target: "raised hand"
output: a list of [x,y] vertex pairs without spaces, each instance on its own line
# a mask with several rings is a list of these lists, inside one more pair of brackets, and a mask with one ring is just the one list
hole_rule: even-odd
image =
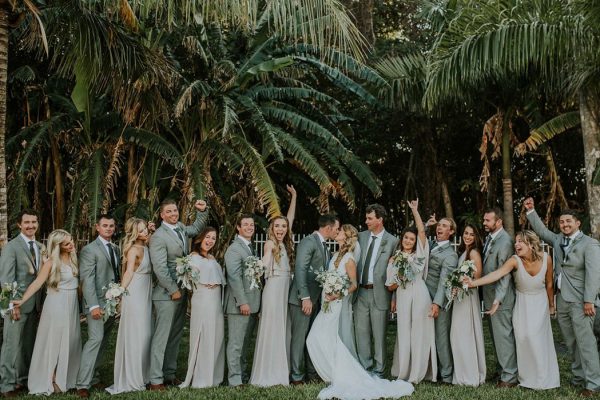
[[418,210],[418,202],[419,202],[418,198],[415,200],[409,201],[408,204],[409,207],[413,212]]
[[297,193],[293,185],[286,185],[287,190],[293,198],[297,196]]
[[437,221],[435,213],[433,213],[430,217],[428,221],[426,222],[425,226],[428,227],[435,225],[437,225]]
[[534,201],[532,197],[529,197],[523,201],[523,206],[527,212],[534,209]]
[[198,211],[203,212],[207,209],[208,206],[206,201],[204,200],[197,200],[194,206]]

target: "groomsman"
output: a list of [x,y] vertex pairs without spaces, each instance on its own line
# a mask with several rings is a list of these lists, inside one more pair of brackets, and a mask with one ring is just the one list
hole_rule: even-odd
[[452,384],[453,362],[450,341],[451,311],[445,309],[447,301],[445,283],[447,275],[457,267],[458,257],[450,242],[456,231],[456,222],[450,218],[443,218],[436,222],[435,215],[427,222],[427,226],[436,225],[436,240],[431,243],[426,285],[432,300],[430,316],[435,318],[435,339],[439,373],[441,377],[441,382],[445,384]]
[[357,270],[357,275],[359,282],[359,287],[354,300],[354,311],[355,333],[359,360],[365,369],[369,370],[378,376],[383,378],[386,356],[386,330],[392,295],[387,289],[385,285],[388,261],[397,245],[399,240],[384,229],[384,221],[387,215],[384,207],[378,204],[371,204],[366,209],[366,223],[368,230],[359,233],[358,240],[361,250],[361,255]]
[[179,346],[183,331],[187,306],[187,298],[185,290],[177,285],[176,258],[186,256],[189,252],[189,238],[195,237],[205,228],[208,217],[207,204],[204,200],[197,200],[194,206],[196,210],[196,218],[192,225],[187,226],[179,221],[179,212],[176,202],[171,199],[166,199],[160,205],[159,211],[162,223],[152,236],[149,246],[149,251],[153,272],[158,283],[154,286],[152,297],[154,309],[154,320],[150,354],[149,390],[165,390],[165,384],[176,385],[182,383],[176,378],[177,360]]
[[312,234],[302,239],[297,248],[294,275],[289,294],[289,306],[292,335],[290,353],[291,383],[295,385],[302,384],[306,373],[316,375],[306,351],[306,338],[314,320],[320,309],[321,288],[316,279],[315,272],[325,270],[332,255],[327,244],[327,240],[333,239],[337,236],[340,226],[339,218],[332,214],[320,215],[318,222],[319,229]]
[[600,361],[593,330],[594,318],[596,314],[596,307],[600,305],[598,299],[598,293],[600,289],[600,242],[580,232],[581,221],[574,210],[563,210],[559,218],[560,234],[555,234],[546,227],[534,209],[534,202],[532,198],[524,200],[524,207],[527,212],[527,218],[535,232],[547,243],[553,246],[554,259],[555,283],[557,290],[557,318],[564,339],[573,360],[572,364],[573,384],[585,386],[581,396],[589,397],[600,391]]
[[[29,369],[37,328],[39,309],[41,305],[41,293],[38,292],[18,309],[13,316],[4,317],[3,341],[0,357],[0,390],[5,397],[14,397],[19,392],[26,389]],[[17,237],[8,242],[2,250],[2,256],[0,260],[0,282],[10,284],[17,282],[24,292],[36,277],[42,263],[42,244],[34,239],[39,226],[37,213],[32,210],[24,210],[19,213],[17,225],[20,231]]]
[[257,288],[250,288],[251,280],[244,275],[244,263],[248,257],[256,255],[252,240],[255,230],[254,220],[252,214],[242,214],[238,219],[236,226],[238,234],[226,251],[224,259],[226,268],[227,282],[224,299],[224,306],[228,324],[228,339],[226,350],[228,369],[228,380],[229,386],[240,386],[247,381],[246,361],[251,339],[256,325],[257,315],[260,310],[261,290]]
[[[512,274],[508,274],[494,284],[483,286],[483,296],[484,306],[490,316],[490,330],[498,362],[498,368],[499,380],[496,387],[512,387],[517,385],[517,363],[516,348],[512,320],[515,297],[514,285],[512,281]],[[497,208],[491,208],[484,213],[483,222],[484,229],[488,234],[484,242],[483,255],[483,275],[487,275],[501,267],[514,253],[514,242],[507,232],[503,228],[503,212]]]
[[82,248],[79,257],[79,267],[80,279],[83,295],[83,308],[86,315],[88,330],[88,339],[82,350],[80,367],[76,381],[77,393],[80,397],[89,398],[89,390],[91,386],[105,387],[100,384],[99,375],[99,369],[108,340],[115,324],[114,318],[104,318],[105,294],[105,287],[112,282],[120,282],[120,250],[112,241],[116,226],[114,217],[104,214],[98,217],[95,227],[98,234],[96,239]]

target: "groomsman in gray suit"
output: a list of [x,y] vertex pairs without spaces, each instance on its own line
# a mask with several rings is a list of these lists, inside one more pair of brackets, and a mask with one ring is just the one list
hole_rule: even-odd
[[427,226],[436,225],[436,240],[430,244],[430,251],[426,285],[432,300],[430,316],[435,318],[435,337],[438,368],[442,383],[451,385],[453,373],[453,362],[450,344],[451,310],[446,311],[445,307],[447,303],[445,291],[445,283],[447,275],[457,267],[458,257],[450,242],[456,231],[456,222],[450,218],[443,218],[436,222],[434,214],[427,223]]
[[246,361],[250,342],[257,322],[257,314],[260,310],[261,290],[257,288],[250,288],[251,280],[244,275],[244,264],[247,258],[256,255],[252,240],[255,230],[254,220],[252,214],[242,214],[238,219],[236,226],[238,234],[225,252],[225,262],[227,278],[227,285],[224,298],[224,307],[228,323],[228,338],[226,350],[228,369],[228,380],[229,386],[238,386],[247,382],[248,376],[246,369]]
[[573,359],[572,366],[573,384],[585,386],[580,395],[587,397],[592,396],[600,390],[600,361],[593,330],[596,307],[600,305],[598,299],[598,293],[600,289],[600,242],[580,232],[581,221],[574,210],[563,210],[559,218],[560,234],[555,234],[546,227],[534,209],[534,202],[531,197],[524,201],[524,207],[527,211],[527,218],[535,232],[547,243],[553,246],[555,276],[557,292],[557,318],[564,339]]
[[207,204],[203,199],[195,201],[196,217],[194,223],[188,227],[179,221],[179,212],[175,200],[167,199],[162,202],[159,209],[162,223],[152,236],[149,246],[149,251],[153,272],[158,283],[154,286],[152,297],[154,309],[154,319],[150,358],[149,385],[149,390],[165,390],[165,384],[176,385],[182,383],[176,377],[177,361],[179,346],[183,331],[187,306],[187,298],[185,290],[177,285],[176,258],[186,256],[189,252],[189,238],[195,237],[205,228],[208,217]]
[[366,223],[368,230],[359,233],[358,240],[361,250],[361,255],[358,263],[357,274],[360,286],[354,299],[354,314],[355,332],[358,357],[363,367],[380,377],[383,377],[386,364],[386,330],[392,295],[387,289],[385,285],[388,261],[397,245],[399,240],[384,229],[384,221],[387,215],[384,207],[378,204],[371,204],[366,209]]
[[[518,377],[516,348],[512,320],[515,297],[514,285],[512,279],[512,274],[508,274],[494,284],[483,286],[483,296],[484,306],[490,316],[489,320],[491,337],[496,351],[497,364],[499,379],[497,387],[511,387],[516,386]],[[514,242],[507,232],[503,228],[503,212],[497,208],[491,208],[484,213],[483,222],[484,229],[488,234],[484,242],[483,255],[483,275],[487,275],[501,267],[514,253]]]
[[[14,397],[19,392],[26,389],[29,368],[37,329],[38,315],[41,304],[41,293],[38,292],[11,315],[4,317],[3,339],[0,360],[0,390],[5,397]],[[2,256],[0,260],[0,282],[10,284],[16,282],[24,292],[36,277],[42,263],[42,244],[34,239],[38,228],[38,217],[36,212],[32,210],[24,210],[19,213],[17,225],[21,231],[18,236],[6,244],[2,251]]]
[[100,383],[98,371],[108,340],[115,324],[114,318],[104,318],[105,292],[104,288],[111,282],[120,282],[120,250],[112,241],[116,227],[114,218],[105,214],[99,216],[95,225],[98,235],[95,240],[82,248],[79,257],[79,265],[80,279],[83,296],[83,308],[86,315],[88,330],[88,339],[82,350],[81,361],[76,384],[78,396],[85,398],[89,397],[89,390],[91,386],[106,387]]
[[327,241],[335,238],[339,232],[340,224],[339,218],[331,213],[319,217],[318,221],[319,229],[312,234],[302,239],[297,248],[294,275],[289,294],[289,306],[292,335],[290,353],[291,384],[295,385],[302,384],[306,375],[316,375],[306,351],[306,338],[313,322],[320,309],[320,302],[322,289],[316,279],[315,273],[326,269],[331,258],[331,253],[327,245]]

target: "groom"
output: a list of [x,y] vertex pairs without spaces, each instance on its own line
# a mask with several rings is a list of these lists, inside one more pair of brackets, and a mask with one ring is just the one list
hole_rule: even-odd
[[524,202],[527,218],[533,229],[544,241],[552,246],[554,251],[554,269],[557,292],[557,319],[566,344],[573,360],[572,367],[574,385],[583,385],[584,389],[580,394],[585,397],[592,396],[600,391],[600,362],[593,330],[594,318],[596,314],[596,307],[600,305],[598,299],[598,293],[600,289],[600,242],[580,232],[581,221],[574,210],[563,210],[559,218],[560,234],[555,234],[546,227],[535,210],[533,198],[527,198]]
[[179,221],[179,212],[175,200],[167,199],[162,202],[159,209],[162,222],[160,226],[153,235],[150,242],[149,249],[153,272],[158,284],[154,287],[152,297],[155,315],[150,353],[149,390],[165,390],[164,384],[180,384],[175,376],[180,342],[183,332],[187,302],[186,292],[177,285],[176,258],[186,256],[189,251],[188,239],[196,236],[204,229],[208,217],[207,204],[204,200],[197,200],[194,206],[197,211],[194,223],[188,227]]
[[[291,384],[296,385],[302,384],[305,376],[305,349],[306,338],[313,322],[320,309],[321,288],[315,280],[316,276],[314,271],[321,271],[326,269],[331,256],[326,241],[335,238],[339,232],[340,222],[338,216],[331,214],[319,216],[318,224],[320,228],[312,234],[306,237],[299,243],[296,254],[295,271],[289,294],[289,307],[292,337],[290,352]],[[306,371],[315,374],[309,359],[306,358]]]
[[[383,377],[385,367],[386,351],[386,329],[391,302],[391,294],[385,285],[388,261],[397,246],[399,240],[384,229],[384,221],[387,215],[384,207],[378,204],[371,204],[366,209],[366,223],[368,230],[359,233],[358,238],[361,254],[357,267],[357,278],[359,282],[359,287],[354,302],[354,320],[357,349],[359,360],[363,367],[378,376]],[[372,341],[374,350],[371,352]]]

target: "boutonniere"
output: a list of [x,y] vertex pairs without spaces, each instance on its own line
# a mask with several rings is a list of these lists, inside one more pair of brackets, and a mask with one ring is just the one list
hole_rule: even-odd
[[385,240],[382,240],[381,245],[382,248],[387,245],[387,240],[383,239]]

